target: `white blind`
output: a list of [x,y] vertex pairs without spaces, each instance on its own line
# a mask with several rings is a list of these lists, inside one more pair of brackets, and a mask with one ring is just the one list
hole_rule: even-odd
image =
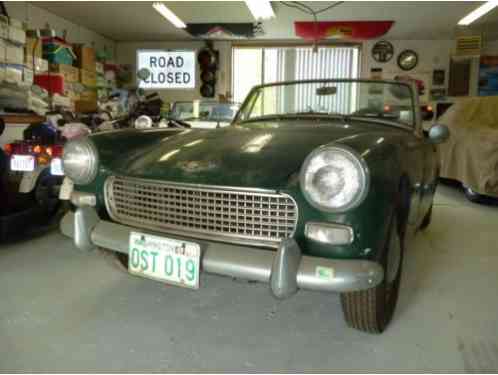
[[[246,48],[234,47],[232,55],[232,89],[234,101],[242,102],[252,87],[258,84],[293,80],[316,79],[357,78],[359,74],[359,49],[355,47],[321,47],[314,53],[311,47],[287,48]],[[345,91],[341,96],[329,99],[335,101],[334,107],[341,108],[350,104],[347,99],[352,97]],[[299,92],[296,96],[296,101],[307,93]]]

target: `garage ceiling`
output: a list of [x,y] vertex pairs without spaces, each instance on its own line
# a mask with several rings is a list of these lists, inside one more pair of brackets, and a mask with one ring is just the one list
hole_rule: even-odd
[[[455,2],[347,2],[319,15],[319,20],[394,20],[395,24],[388,34],[389,39],[450,39],[460,32],[456,27],[457,21],[484,2]],[[152,2],[67,2],[37,2],[32,4],[43,8],[70,21],[80,24],[109,38],[118,41],[186,40],[192,38],[185,31],[174,27],[152,8]],[[217,22],[255,22],[243,1],[233,1],[229,2],[215,1],[210,2],[168,1],[166,5],[186,23]],[[263,23],[266,34],[260,38],[273,39],[295,39],[293,22],[311,20],[311,16],[304,14],[293,8],[289,8],[278,2],[272,2],[277,18]],[[473,25],[474,30],[483,31],[488,39],[498,39],[498,11],[496,8]],[[319,9],[334,2],[304,2],[315,9]]]

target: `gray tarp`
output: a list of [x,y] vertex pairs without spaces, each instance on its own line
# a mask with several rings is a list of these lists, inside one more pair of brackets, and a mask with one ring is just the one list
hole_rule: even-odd
[[440,146],[441,170],[440,177],[458,180],[479,193],[498,197],[498,97],[472,97],[459,99],[437,122],[447,125],[450,129],[450,139]]

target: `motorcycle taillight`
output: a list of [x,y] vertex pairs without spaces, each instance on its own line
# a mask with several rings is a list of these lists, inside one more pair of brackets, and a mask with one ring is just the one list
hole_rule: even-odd
[[63,151],[63,145],[51,145],[53,146],[48,146],[46,149],[47,154],[51,156],[53,158],[58,158],[62,157]]

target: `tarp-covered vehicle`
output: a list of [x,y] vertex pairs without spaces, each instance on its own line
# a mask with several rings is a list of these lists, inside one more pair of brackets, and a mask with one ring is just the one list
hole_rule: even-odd
[[441,168],[440,177],[455,180],[462,183],[466,195],[470,200],[478,202],[482,200],[483,196],[488,196],[498,198],[498,97],[474,97],[458,99],[437,122],[447,125],[451,130],[450,140],[440,147]]
[[72,238],[80,250],[106,249],[116,256],[132,274],[193,289],[199,288],[201,271],[268,283],[274,296],[285,299],[301,289],[340,293],[344,316],[350,326],[370,332],[382,332],[390,321],[396,304],[400,283],[407,230],[427,227],[430,223],[433,199],[438,179],[437,144],[448,137],[447,127],[433,126],[426,137],[422,130],[417,94],[413,86],[402,82],[355,80],[313,80],[268,84],[253,88],[230,126],[214,129],[132,130],[92,135],[86,139],[68,142],[64,150],[63,162],[65,171],[75,184],[72,201],[78,209],[66,214],[61,223],[61,231]]

